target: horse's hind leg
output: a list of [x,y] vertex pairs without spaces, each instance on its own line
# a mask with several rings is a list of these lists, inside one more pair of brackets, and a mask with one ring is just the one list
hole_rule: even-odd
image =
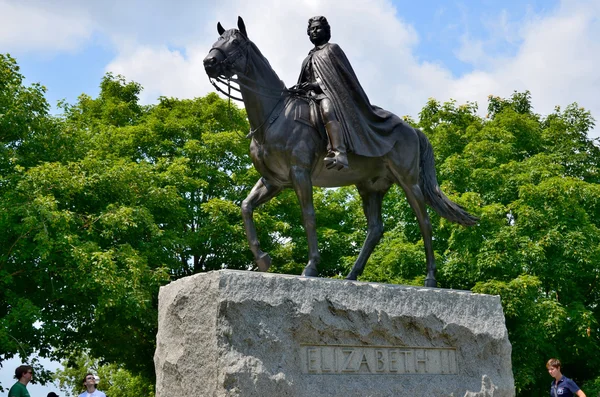
[[430,287],[437,287],[436,276],[436,267],[432,241],[432,227],[430,219],[426,209],[426,206],[423,194],[418,183],[414,183],[408,186],[402,186],[407,196],[407,198],[417,218],[423,239],[426,256],[427,268],[427,275],[425,281],[425,286]]
[[257,236],[256,229],[253,219],[253,213],[254,209],[276,196],[282,189],[282,187],[268,184],[261,177],[255,185],[248,196],[242,203],[241,207],[247,239],[251,250],[253,254],[258,267],[260,271],[267,271],[271,263],[271,259],[269,255],[261,250]]
[[318,265],[320,261],[320,255],[318,251],[318,246],[316,228],[316,219],[313,202],[313,192],[312,181],[310,175],[309,168],[296,165],[291,167],[290,172],[292,183],[301,207],[303,224],[306,232],[309,251],[309,260],[307,265],[301,275],[315,277],[318,275]]
[[345,279],[356,280],[359,275],[361,275],[370,256],[383,235],[383,223],[381,215],[383,198],[389,188],[381,191],[376,191],[370,190],[364,186],[356,185],[362,200],[363,211],[367,220],[368,226],[367,235],[358,257],[352,269]]
[[427,275],[425,281],[425,286],[430,287],[437,287],[435,276],[436,272],[436,266],[432,243],[432,227],[429,216],[426,209],[425,199],[419,184],[419,161],[418,151],[413,151],[414,155],[409,156],[407,150],[400,154],[395,148],[389,155],[389,168],[406,194],[407,199],[417,218],[424,243],[427,266]]

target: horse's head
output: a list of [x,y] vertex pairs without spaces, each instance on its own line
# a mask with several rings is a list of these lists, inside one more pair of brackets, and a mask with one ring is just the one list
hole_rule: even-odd
[[217,25],[217,30],[220,36],[214,44],[208,54],[203,61],[205,70],[209,77],[215,78],[221,76],[230,77],[235,74],[244,72],[246,67],[249,42],[244,22],[241,17],[238,17],[238,29],[233,29],[225,30],[219,22]]

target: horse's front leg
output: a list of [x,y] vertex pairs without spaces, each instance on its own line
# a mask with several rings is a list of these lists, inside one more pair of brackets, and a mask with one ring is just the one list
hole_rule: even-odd
[[253,213],[254,209],[276,196],[282,189],[282,187],[269,184],[262,177],[255,185],[248,196],[242,203],[241,208],[247,239],[255,260],[260,271],[267,271],[271,263],[271,259],[269,255],[261,250],[257,236],[256,229],[253,219]]
[[306,232],[309,251],[309,259],[307,265],[301,275],[316,277],[318,274],[318,265],[320,261],[320,255],[318,251],[318,246],[316,228],[316,220],[313,202],[313,190],[309,167],[300,166],[292,166],[290,170],[290,174],[293,186],[299,201],[301,207],[303,224]]

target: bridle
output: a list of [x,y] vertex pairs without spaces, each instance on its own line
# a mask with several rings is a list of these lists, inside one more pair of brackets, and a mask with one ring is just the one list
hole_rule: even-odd
[[[265,97],[277,99],[282,97],[300,94],[298,90],[291,90],[286,88],[282,89],[274,89],[264,85],[253,79],[247,77],[249,58],[249,49],[250,41],[244,36],[245,41],[228,55],[222,48],[215,46],[211,48],[210,53],[214,50],[222,54],[224,59],[214,65],[217,70],[221,67],[226,70],[231,69],[235,63],[244,54],[246,59],[243,74],[245,80],[262,90],[262,92],[255,89],[246,83],[241,78],[228,77],[221,75],[214,78],[209,76],[209,80],[214,87],[220,92],[229,98],[234,100],[243,101],[243,99],[232,95],[231,90],[241,93],[240,89],[231,85],[232,82],[254,93]],[[226,92],[216,84],[218,82],[228,87],[228,92]]]
[[[235,49],[228,55],[221,47],[213,46],[209,52],[214,50],[220,53],[224,58],[213,66],[218,70],[230,70],[241,56],[245,55],[245,63],[243,76],[246,81],[261,89],[259,91],[239,78],[228,77],[224,75],[220,75],[214,78],[209,76],[209,80],[215,89],[231,99],[243,102],[242,98],[232,95],[231,90],[242,93],[241,88],[244,88],[249,91],[261,96],[278,100],[261,125],[251,131],[245,138],[251,138],[255,132],[265,125],[268,120],[270,125],[277,119],[283,107],[279,106],[285,98],[292,96],[299,97],[309,101],[309,96],[298,90],[292,89],[274,89],[264,85],[253,79],[247,77],[249,62],[249,51],[250,41],[247,37],[243,36],[245,40]],[[217,82],[227,86],[227,91],[218,86]],[[231,85],[232,82],[238,85],[241,89]],[[275,111],[279,108],[278,112]]]
[[[209,52],[216,51],[220,53],[224,58],[213,66],[218,70],[230,70],[240,57],[244,54],[246,59],[244,69],[244,74],[246,74],[248,70],[248,57],[250,41],[246,38],[242,43],[229,54],[228,54],[221,48],[217,46],[213,46]],[[240,89],[231,86],[231,81],[241,86],[244,84],[240,82],[240,78],[236,79],[232,77],[228,77],[221,75],[214,78],[209,76],[209,80],[214,87],[229,98],[234,100],[243,101],[243,99],[232,95],[231,92],[232,89],[241,93]],[[218,82],[225,85],[228,87],[228,92],[226,92],[216,84]]]

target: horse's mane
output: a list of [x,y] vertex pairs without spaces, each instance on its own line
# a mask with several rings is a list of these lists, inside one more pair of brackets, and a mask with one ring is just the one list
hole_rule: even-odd
[[[270,83],[275,84],[279,84],[281,89],[286,89],[285,85],[271,66],[268,60],[262,53],[258,47],[248,38],[241,33],[238,29],[231,29],[223,33],[223,38],[228,38],[237,34],[238,35],[248,42],[249,48],[248,56],[253,58],[253,62],[255,67],[260,71],[268,71],[272,76],[269,80]],[[265,73],[258,73],[263,77],[267,77]]]

